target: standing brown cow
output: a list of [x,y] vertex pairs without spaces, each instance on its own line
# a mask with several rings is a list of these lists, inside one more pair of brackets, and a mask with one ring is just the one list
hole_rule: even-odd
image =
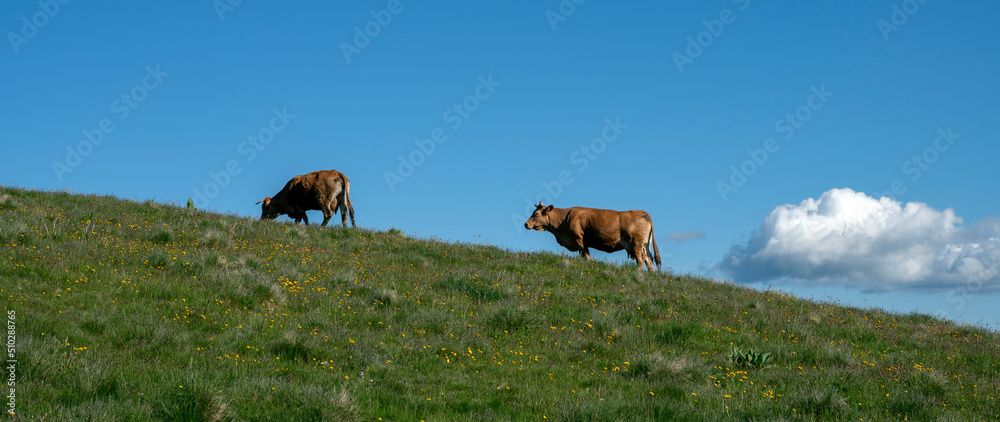
[[349,197],[350,183],[347,177],[341,172],[334,170],[323,170],[293,177],[274,197],[266,197],[257,203],[262,207],[261,220],[267,219],[272,220],[283,214],[293,218],[297,225],[302,219],[308,226],[308,220],[305,211],[310,210],[322,210],[324,217],[321,226],[325,226],[339,208],[341,213],[343,226],[346,228],[349,211],[352,226],[355,226],[354,215],[354,210]]
[[589,247],[609,253],[625,249],[629,257],[635,259],[640,270],[646,265],[648,270],[653,271],[654,254],[649,250],[650,246],[655,253],[655,262],[658,270],[661,262],[649,214],[642,210],[618,211],[578,207],[561,209],[539,203],[531,216],[525,223],[525,228],[540,231],[549,231],[555,236],[558,243],[572,252],[579,251],[581,258],[590,259]]

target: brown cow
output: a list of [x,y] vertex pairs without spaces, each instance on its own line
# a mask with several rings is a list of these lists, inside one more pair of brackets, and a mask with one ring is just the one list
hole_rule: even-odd
[[305,210],[322,210],[324,217],[321,226],[325,226],[339,208],[342,216],[342,223],[345,228],[349,211],[352,226],[355,226],[354,215],[354,210],[349,197],[350,183],[347,177],[341,172],[334,170],[320,170],[308,174],[295,176],[273,197],[266,197],[260,201],[262,211],[261,220],[267,219],[272,220],[283,214],[293,218],[297,224],[302,220],[309,225]]
[[635,259],[640,270],[646,265],[648,270],[653,271],[654,254],[649,251],[650,245],[655,253],[655,261],[658,270],[661,262],[649,214],[642,210],[618,211],[578,207],[561,209],[539,203],[531,216],[525,223],[525,228],[540,231],[549,231],[555,236],[558,243],[572,252],[578,251],[583,259],[590,259],[589,247],[605,252],[613,252],[625,249],[629,257]]

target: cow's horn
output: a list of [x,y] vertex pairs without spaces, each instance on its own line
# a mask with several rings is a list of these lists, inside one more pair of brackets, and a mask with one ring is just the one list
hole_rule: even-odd
[[263,203],[266,199],[267,198],[263,199],[255,203],[256,204],[254,205],[259,204]]

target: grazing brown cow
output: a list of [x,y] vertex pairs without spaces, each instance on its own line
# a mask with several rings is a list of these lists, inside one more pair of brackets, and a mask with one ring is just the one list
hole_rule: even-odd
[[297,225],[302,219],[308,226],[307,210],[322,210],[324,217],[321,226],[325,226],[339,208],[341,213],[343,226],[346,228],[349,211],[352,226],[355,226],[354,215],[354,210],[349,197],[350,183],[347,177],[341,172],[334,170],[322,170],[303,175],[294,176],[274,197],[266,197],[260,201],[262,211],[261,220],[267,219],[272,220],[283,214],[293,218]]
[[609,253],[625,249],[629,257],[635,259],[640,270],[646,265],[648,270],[653,270],[654,255],[649,251],[650,245],[655,253],[655,262],[658,270],[661,262],[649,214],[642,210],[618,211],[578,207],[561,209],[539,203],[531,216],[525,223],[525,228],[540,231],[549,231],[555,236],[558,243],[572,252],[579,251],[582,258],[590,259],[588,247]]

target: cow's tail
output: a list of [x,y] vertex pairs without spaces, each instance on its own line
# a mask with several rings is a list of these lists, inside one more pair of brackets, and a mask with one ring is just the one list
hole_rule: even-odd
[[346,205],[349,212],[352,227],[356,227],[354,216],[354,211],[353,206],[350,200],[350,184],[349,180],[345,177],[343,177],[344,185],[344,201],[343,201]]
[[657,266],[657,271],[659,271],[661,267],[661,258],[658,249],[654,232],[654,230],[651,220],[650,222],[650,229],[649,240],[648,242],[651,246],[655,254],[655,262]]

